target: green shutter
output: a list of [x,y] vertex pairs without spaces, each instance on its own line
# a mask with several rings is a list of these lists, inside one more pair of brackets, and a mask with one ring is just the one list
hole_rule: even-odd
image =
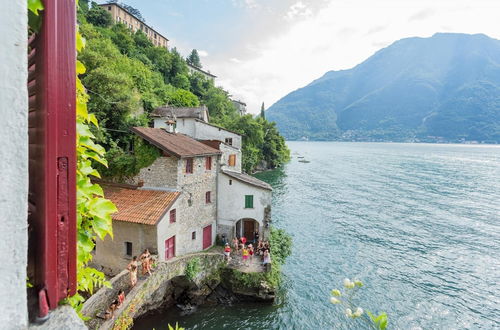
[[245,195],[245,208],[253,208],[253,195]]

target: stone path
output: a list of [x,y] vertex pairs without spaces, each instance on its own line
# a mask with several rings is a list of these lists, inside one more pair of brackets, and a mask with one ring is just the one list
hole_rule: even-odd
[[232,254],[232,258],[230,262],[228,263],[228,267],[231,268],[236,269],[242,272],[249,273],[255,272],[256,273],[265,271],[264,267],[261,264],[261,257],[259,256],[254,256],[253,258],[249,258],[248,265],[244,265],[241,255],[236,254],[236,255]]

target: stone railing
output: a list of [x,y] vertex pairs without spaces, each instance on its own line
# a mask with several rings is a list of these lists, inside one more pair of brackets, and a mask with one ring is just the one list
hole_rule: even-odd
[[126,323],[150,311],[157,309],[166,303],[173,288],[170,280],[175,277],[181,276],[185,276],[186,266],[193,259],[198,258],[200,271],[194,280],[197,284],[220,267],[224,262],[223,254],[218,253],[207,253],[201,252],[174,258],[171,260],[158,263],[151,276],[140,279],[136,286],[129,292],[121,308],[115,312],[115,317],[111,320],[105,321],[96,315],[103,313],[117,296],[120,289],[126,291],[130,288],[130,280],[129,273],[126,269],[116,276],[111,281],[112,288],[103,287],[90,298],[86,301],[82,310],[83,315],[91,318],[86,323],[90,329],[111,329],[117,323]]

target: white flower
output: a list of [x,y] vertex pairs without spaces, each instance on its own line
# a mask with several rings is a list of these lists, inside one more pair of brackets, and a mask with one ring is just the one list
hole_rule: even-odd
[[343,282],[344,287],[346,288],[350,288],[351,284],[351,283],[350,279],[346,278],[345,278]]
[[360,307],[359,306],[353,314],[353,317],[359,317],[364,314],[362,313],[364,312],[362,308]]
[[348,317],[352,317],[353,314],[351,309],[347,308],[345,312],[345,315]]
[[334,304],[339,304],[341,301],[338,299],[334,297],[331,297],[330,300],[331,303]]

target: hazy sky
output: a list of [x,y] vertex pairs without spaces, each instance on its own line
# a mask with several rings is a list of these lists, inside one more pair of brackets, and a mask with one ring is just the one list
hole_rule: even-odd
[[176,46],[185,56],[194,48],[199,50],[204,68],[218,76],[216,84],[226,89],[236,98],[246,102],[251,113],[258,113],[262,101],[268,107],[290,92],[307,84],[330,70],[348,69],[358,64],[380,49],[401,38],[417,36],[428,37],[437,32],[483,33],[500,40],[500,0],[124,0],[122,1],[139,9],[148,23],[168,38],[171,46]]

